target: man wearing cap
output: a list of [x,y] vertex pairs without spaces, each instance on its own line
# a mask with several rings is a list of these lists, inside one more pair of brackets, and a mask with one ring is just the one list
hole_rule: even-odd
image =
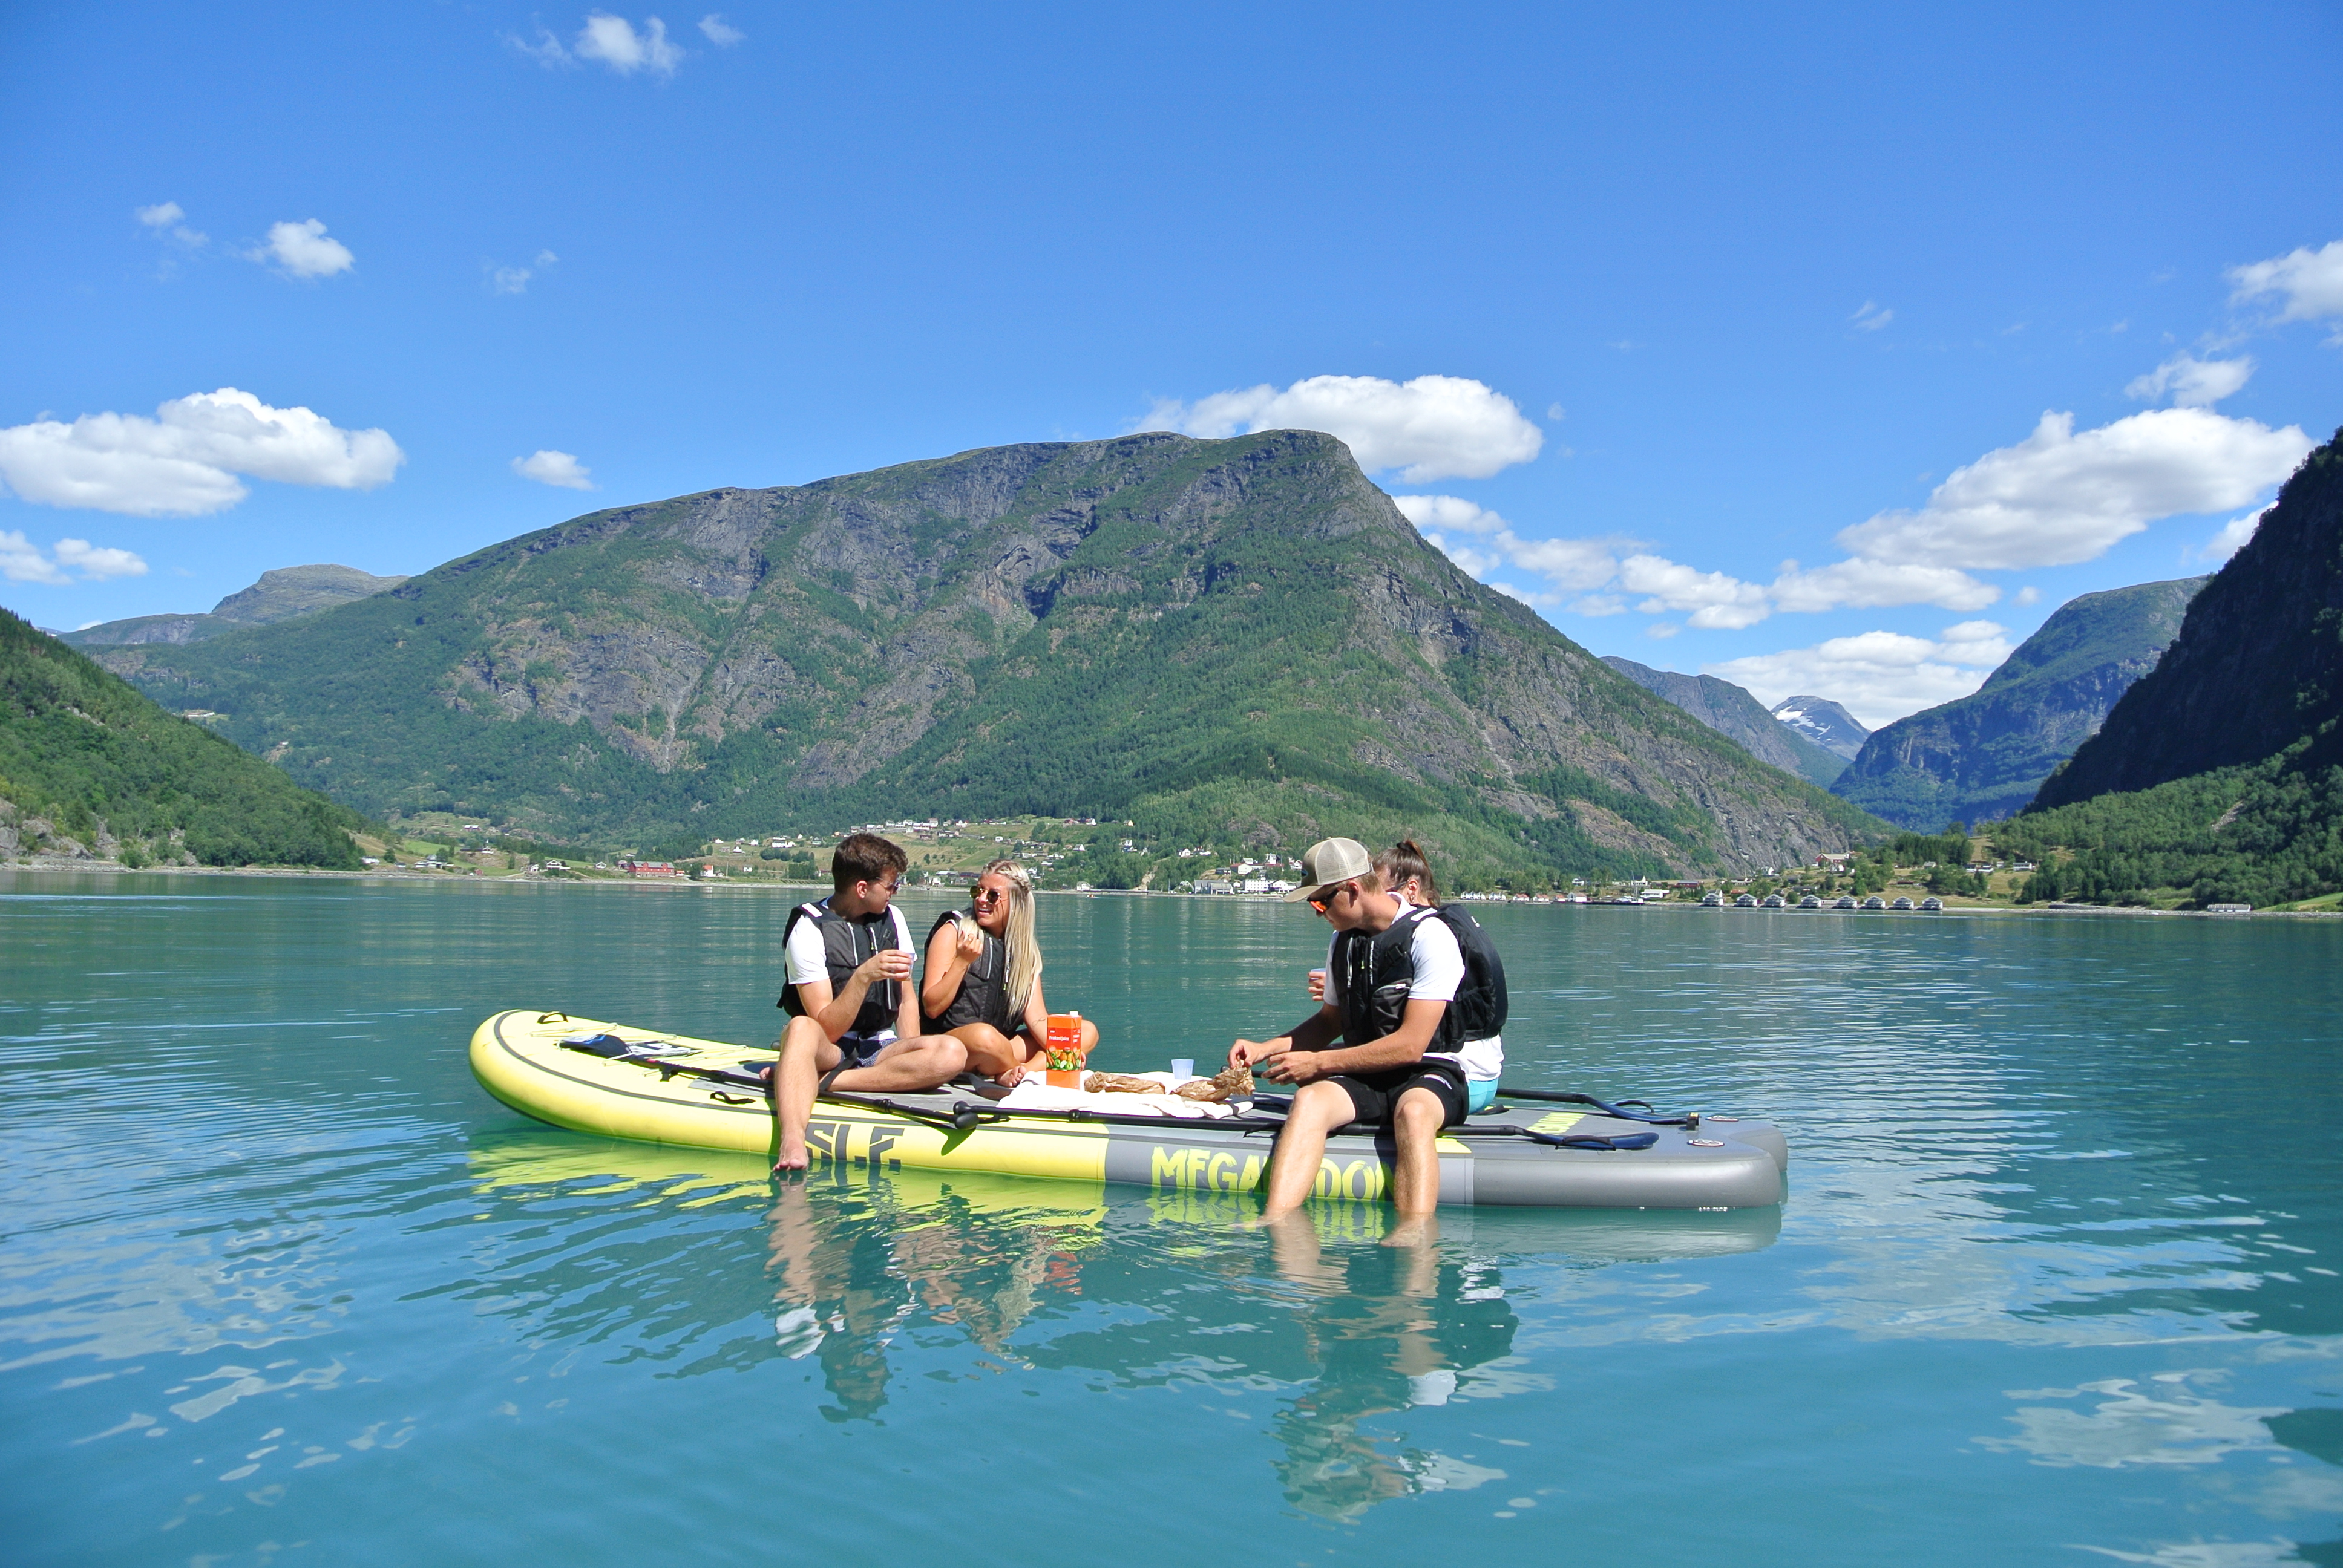
[[1336,837],[1315,843],[1304,853],[1300,886],[1286,901],[1306,900],[1333,928],[1323,1001],[1317,1011],[1285,1035],[1265,1041],[1238,1040],[1229,1061],[1252,1063],[1261,1077],[1297,1089],[1268,1172],[1266,1218],[1294,1211],[1312,1193],[1329,1132],[1353,1121],[1391,1126],[1398,1150],[1393,1196],[1403,1214],[1427,1214],[1437,1205],[1437,1138],[1443,1128],[1464,1118],[1467,1097],[1457,1026],[1449,1008],[1465,971],[1453,933],[1427,910],[1411,906],[1386,890],[1365,847],[1353,839]]

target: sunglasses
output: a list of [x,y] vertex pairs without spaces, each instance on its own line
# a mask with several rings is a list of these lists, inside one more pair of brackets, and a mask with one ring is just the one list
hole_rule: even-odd
[[979,888],[972,890],[971,897],[974,902],[992,902],[1001,900],[1009,896],[1005,890],[990,890]]

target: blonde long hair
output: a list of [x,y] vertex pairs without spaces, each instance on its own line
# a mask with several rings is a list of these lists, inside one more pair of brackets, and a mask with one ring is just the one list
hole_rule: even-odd
[[1005,990],[1012,1012],[1021,1017],[1038,986],[1044,964],[1036,937],[1032,887],[1030,874],[1018,863],[1002,858],[985,866],[980,877],[1000,875],[1011,885],[1003,939],[1007,955]]

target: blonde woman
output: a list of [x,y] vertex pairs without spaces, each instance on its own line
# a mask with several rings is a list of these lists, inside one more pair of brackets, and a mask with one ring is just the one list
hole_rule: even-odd
[[[1043,961],[1034,933],[1033,895],[1030,875],[1013,861],[1001,859],[985,867],[972,890],[969,913],[945,912],[931,929],[920,1000],[923,1034],[951,1036],[966,1048],[968,1068],[1005,1086],[1015,1085],[1043,1054],[1048,1016],[1041,982]],[[1086,1056],[1100,1038],[1094,1023],[1082,1020],[1081,1046]]]

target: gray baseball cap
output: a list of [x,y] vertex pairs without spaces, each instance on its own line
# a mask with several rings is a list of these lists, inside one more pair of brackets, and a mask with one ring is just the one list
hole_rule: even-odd
[[1284,901],[1299,901],[1312,896],[1322,886],[1373,874],[1373,858],[1362,843],[1348,838],[1331,838],[1313,844],[1303,853],[1298,888],[1283,896]]

